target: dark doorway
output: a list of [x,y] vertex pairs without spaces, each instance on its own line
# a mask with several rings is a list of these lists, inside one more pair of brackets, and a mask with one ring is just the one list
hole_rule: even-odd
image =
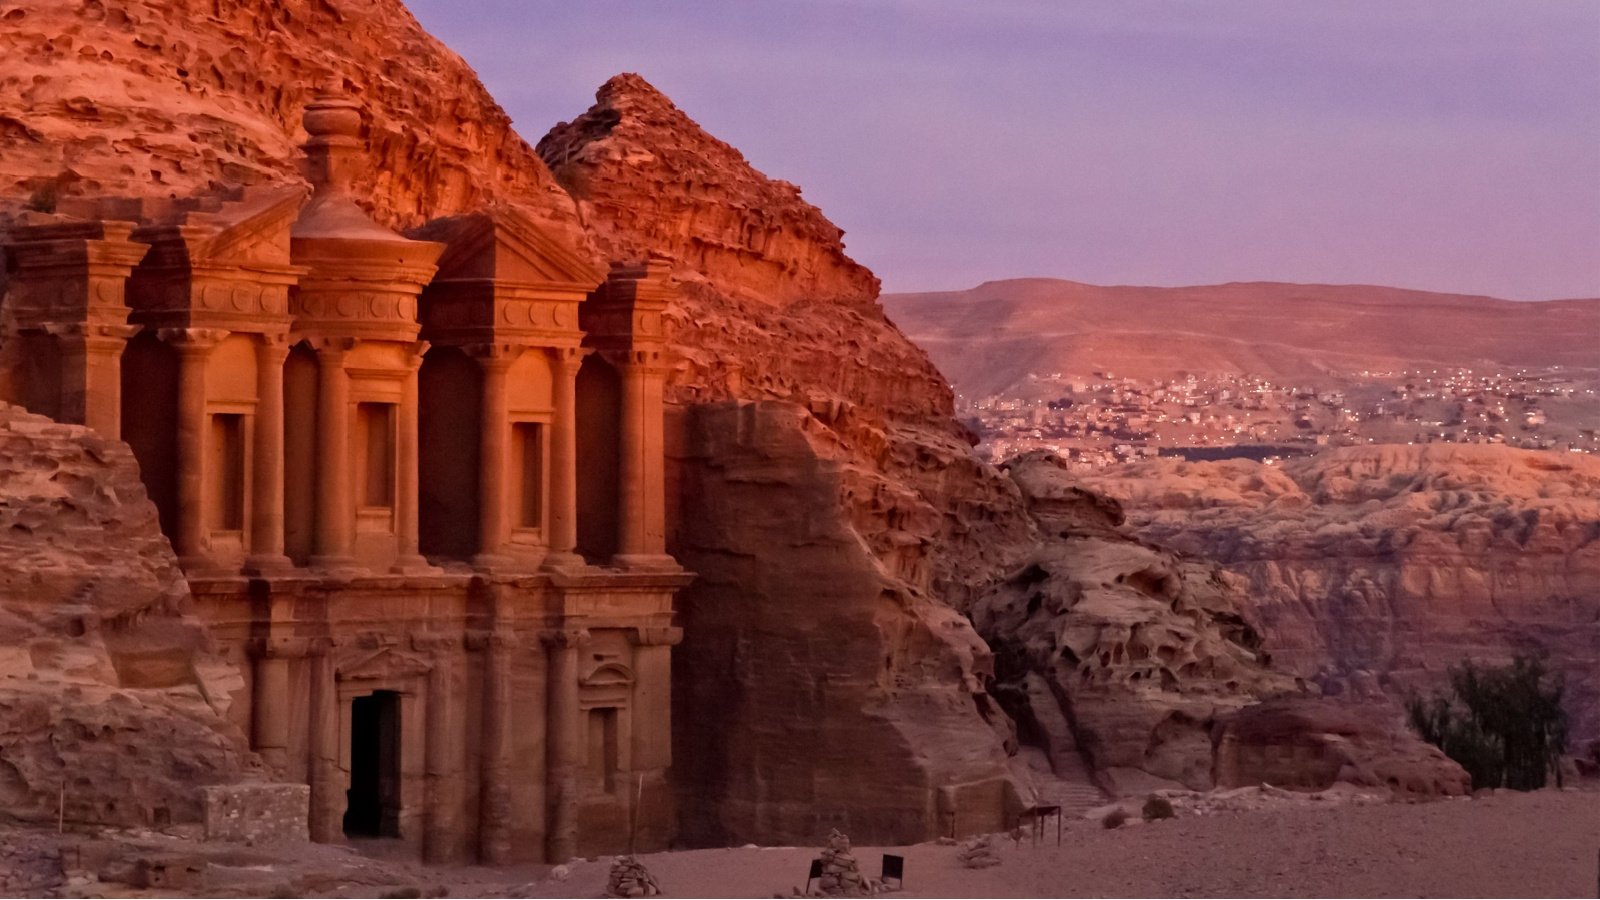
[[606,564],[617,550],[621,407],[621,380],[618,371],[597,354],[585,358],[576,380],[576,414],[578,530],[578,551],[591,563]]
[[481,432],[481,375],[477,363],[456,347],[434,347],[424,358],[420,371],[419,446],[420,551],[429,558],[468,560],[479,550],[479,436]]
[[398,837],[400,769],[399,762],[399,695],[391,691],[377,691],[369,695],[353,698],[351,712],[350,781],[344,825],[345,835],[352,837]]

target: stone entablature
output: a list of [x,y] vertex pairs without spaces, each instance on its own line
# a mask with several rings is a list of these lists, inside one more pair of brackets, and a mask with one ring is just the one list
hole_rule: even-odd
[[363,163],[362,112],[351,100],[324,92],[306,108],[307,162],[312,189],[254,189],[189,200],[74,200],[58,217],[36,216],[11,230],[0,324],[0,396],[66,421],[85,423],[129,442],[203,614],[250,686],[232,712],[262,758],[286,780],[309,785],[310,837],[329,842],[356,835],[398,838],[436,861],[551,861],[627,849],[635,822],[639,849],[664,848],[673,824],[668,787],[673,596],[690,578],[665,551],[660,317],[668,296],[658,264],[616,265],[609,275],[509,206],[432,222],[404,237],[369,220],[348,187]]
[[480,212],[438,220],[410,233],[413,238],[443,242],[448,246],[438,263],[438,273],[427,288],[423,319],[424,338],[439,344],[511,343],[548,347],[579,347],[584,336],[579,323],[580,304],[606,277],[580,254],[545,234],[515,207],[499,206]]

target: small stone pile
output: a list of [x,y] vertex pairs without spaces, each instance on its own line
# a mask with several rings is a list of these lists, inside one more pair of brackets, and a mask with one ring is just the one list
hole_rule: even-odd
[[822,873],[815,886],[816,893],[821,896],[866,896],[874,893],[872,884],[860,873],[858,862],[852,854],[849,837],[834,828],[828,837],[826,847],[821,851]]
[[616,857],[611,866],[606,892],[607,897],[630,898],[660,896],[662,892],[654,878],[636,857],[630,855]]
[[973,838],[963,843],[957,855],[960,862],[965,868],[980,869],[1000,865],[1001,860],[993,844],[992,836],[982,835]]

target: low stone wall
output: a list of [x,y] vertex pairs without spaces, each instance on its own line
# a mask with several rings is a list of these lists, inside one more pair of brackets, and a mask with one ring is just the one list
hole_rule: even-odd
[[207,840],[249,842],[308,841],[309,786],[301,784],[247,783],[210,786],[202,789],[204,813],[204,835]]

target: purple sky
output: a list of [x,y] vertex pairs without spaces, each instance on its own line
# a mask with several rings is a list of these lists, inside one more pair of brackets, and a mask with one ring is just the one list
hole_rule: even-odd
[[1600,295],[1600,4],[1586,0],[1438,0],[1075,2],[1022,0],[407,0],[421,22],[471,62],[529,140],[589,107],[595,87],[618,71],[638,71],[768,175],[793,181],[843,229],[851,254],[879,274],[888,290],[961,289],[989,279],[1048,275],[1089,282],[1173,285],[1248,280],[1370,283],[1527,299]]

